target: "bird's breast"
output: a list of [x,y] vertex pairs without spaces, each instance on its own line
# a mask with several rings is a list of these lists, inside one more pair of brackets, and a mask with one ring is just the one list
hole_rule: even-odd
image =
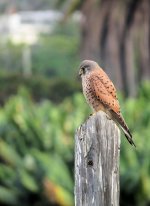
[[100,110],[104,111],[104,107],[100,101],[96,96],[94,89],[91,83],[89,78],[87,77],[83,77],[82,79],[82,83],[83,93],[87,102],[94,112],[96,112]]

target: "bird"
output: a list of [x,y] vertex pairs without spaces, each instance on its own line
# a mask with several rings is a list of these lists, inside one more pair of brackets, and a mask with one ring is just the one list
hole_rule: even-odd
[[116,89],[114,85],[102,68],[99,66],[97,62],[90,60],[86,60],[82,61],[79,67],[79,76],[81,77],[82,83],[82,87],[83,93],[87,102],[93,111],[95,113],[101,110],[101,111],[105,112],[109,119],[112,119],[122,130],[129,143],[133,146],[137,147],[136,146],[132,138],[132,135],[121,113],[119,102],[117,97],[117,93]]

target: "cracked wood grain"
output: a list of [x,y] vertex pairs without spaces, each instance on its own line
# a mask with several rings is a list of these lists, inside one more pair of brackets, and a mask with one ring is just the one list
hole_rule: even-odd
[[92,116],[76,131],[75,140],[75,202],[75,206],[119,206],[119,168],[120,146],[120,133],[118,128],[115,123],[107,118],[104,112],[101,111]]

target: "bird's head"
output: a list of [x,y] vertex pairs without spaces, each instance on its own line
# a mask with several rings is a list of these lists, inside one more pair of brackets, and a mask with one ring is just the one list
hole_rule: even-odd
[[79,69],[79,74],[81,77],[88,74],[92,71],[100,67],[98,65],[95,61],[87,60],[85,60],[81,62]]

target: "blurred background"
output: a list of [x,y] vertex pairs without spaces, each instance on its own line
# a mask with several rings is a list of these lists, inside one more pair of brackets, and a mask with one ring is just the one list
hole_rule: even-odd
[[118,90],[118,94],[123,114],[130,128],[137,146],[136,150],[130,146],[124,137],[122,137],[121,150],[120,179],[121,183],[120,206],[150,206],[150,0],[144,0],[35,0],[0,0],[0,206],[74,206],[74,200],[73,188],[74,184],[74,134],[77,127],[87,118],[90,111],[81,92],[81,83],[78,77],[78,69],[81,59],[92,59],[97,61],[113,81]]

